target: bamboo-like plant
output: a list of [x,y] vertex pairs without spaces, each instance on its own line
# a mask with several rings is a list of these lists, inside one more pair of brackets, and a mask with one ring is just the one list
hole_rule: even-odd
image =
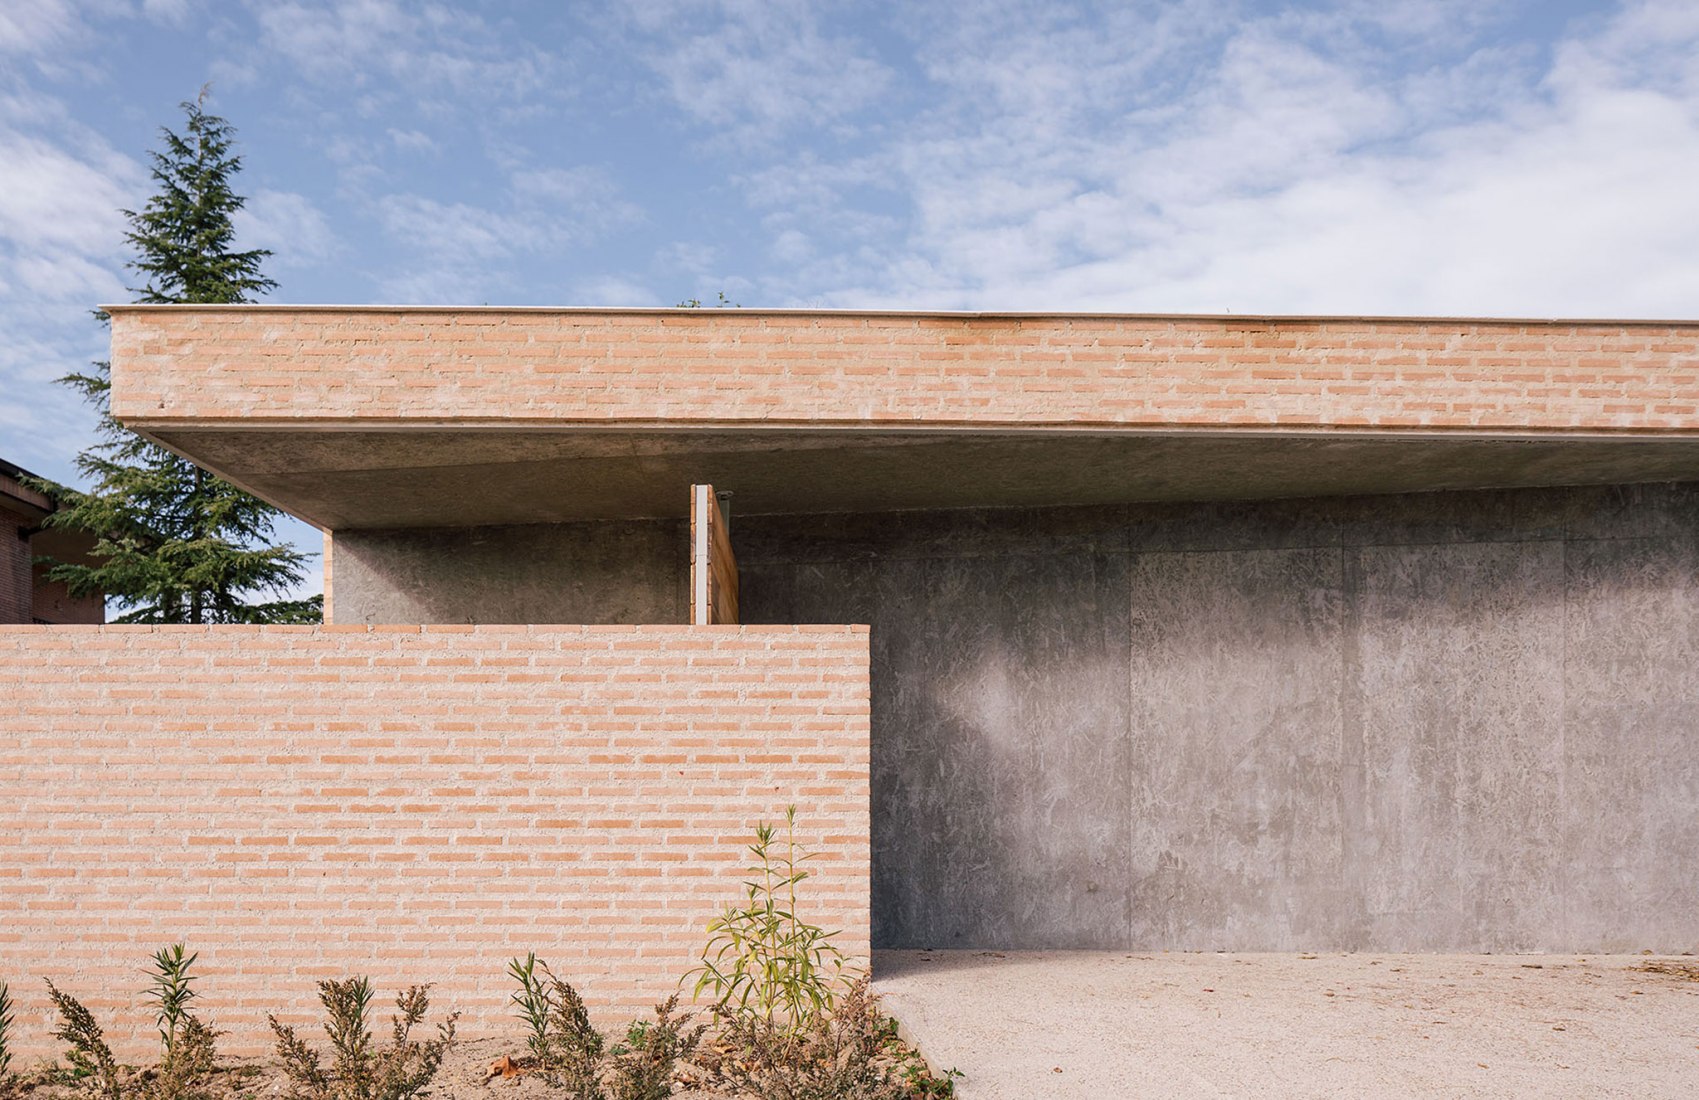
[[729,907],[708,925],[709,940],[703,950],[700,965],[685,976],[686,981],[695,975],[694,995],[711,992],[718,1010],[751,1017],[789,1029],[803,1029],[831,1010],[838,991],[849,976],[846,956],[831,942],[837,934],[802,920],[798,914],[798,886],[809,877],[803,864],[814,856],[799,847],[795,837],[795,805],[786,810],[784,839],[780,843],[776,827],[763,823],[756,828],[756,839],[749,849],[755,858],[743,904]]
[[538,961],[534,952],[530,952],[522,962],[518,957],[511,960],[507,971],[520,988],[509,997],[516,1010],[514,1015],[526,1025],[526,1043],[539,1071],[546,1080],[551,1076],[549,1027],[552,1002],[549,989],[537,971]]
[[164,1055],[169,1058],[179,1031],[189,1016],[188,1006],[197,994],[192,984],[196,979],[189,971],[198,958],[198,953],[188,953],[183,942],[160,948],[152,957],[153,971],[150,975],[151,987],[146,994],[158,1009],[157,1021]]

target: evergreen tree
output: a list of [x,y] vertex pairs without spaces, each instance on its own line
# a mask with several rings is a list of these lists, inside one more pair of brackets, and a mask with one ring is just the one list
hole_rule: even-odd
[[[44,484],[59,504],[48,525],[88,532],[97,538],[92,564],[53,562],[48,576],[66,583],[76,596],[100,592],[121,605],[117,621],[139,623],[301,623],[322,619],[322,596],[303,600],[275,599],[301,580],[306,556],[290,547],[271,545],[278,510],[125,428],[109,415],[110,364],[97,361],[91,371],[61,378],[99,410],[102,441],[81,452],[75,464],[94,486],[86,492]],[[125,238],[138,252],[130,267],[144,276],[145,286],[132,289],[142,303],[233,304],[247,302],[277,285],[260,272],[267,250],[235,251],[233,215],[246,201],[231,188],[242,159],[233,153],[234,129],[225,119],[205,112],[205,88],[196,101],[182,103],[187,123],[181,135],[162,127],[163,150],[152,153],[152,176],[159,188],[140,212],[124,210],[131,227]]]

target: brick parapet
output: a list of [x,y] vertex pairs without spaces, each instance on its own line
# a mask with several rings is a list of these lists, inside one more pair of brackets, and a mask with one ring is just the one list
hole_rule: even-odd
[[119,308],[113,313],[114,412],[133,426],[226,422],[302,424],[451,423],[1018,428],[1050,427],[1239,430],[1392,430],[1498,432],[1685,432],[1699,429],[1699,322],[895,314],[743,311],[444,310],[245,306]]

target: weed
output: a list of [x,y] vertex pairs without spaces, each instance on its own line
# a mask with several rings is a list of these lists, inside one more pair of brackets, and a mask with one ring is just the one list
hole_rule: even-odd
[[209,1086],[217,1064],[216,1045],[217,1033],[192,1015],[184,1014],[174,1029],[169,1045],[158,1068],[146,1077],[142,1090],[143,1100],[209,1100],[211,1093]]
[[881,1013],[865,978],[859,978],[843,992],[832,1015],[816,1015],[805,1028],[790,1028],[758,1016],[722,1011],[715,1071],[736,1093],[760,1100],[931,1100],[954,1095],[950,1077],[934,1078],[922,1060],[896,1038],[895,1023]]
[[298,1100],[411,1100],[434,1078],[454,1037],[457,1012],[439,1025],[437,1038],[421,1041],[410,1038],[412,1029],[422,1021],[429,1009],[428,986],[412,986],[395,999],[399,1014],[392,1018],[392,1037],[387,1047],[374,1048],[370,1018],[372,988],[368,978],[358,977],[319,983],[320,1000],[327,1016],[323,1026],[332,1046],[332,1065],[326,1072],[317,1052],[298,1037],[293,1028],[268,1015],[268,1021],[277,1038],[276,1053],[292,1086],[290,1095]]
[[523,962],[516,958],[510,961],[508,972],[520,986],[519,990],[511,995],[510,1001],[517,1009],[515,1016],[525,1023],[527,1031],[527,1046],[537,1066],[546,1078],[550,1075],[550,1010],[552,1006],[550,992],[542,978],[537,973],[538,962],[535,953],[531,951]]
[[701,1042],[706,1024],[688,1028],[691,1014],[675,1015],[679,998],[676,994],[655,1008],[656,1021],[634,1021],[628,1028],[625,1040],[610,1050],[607,1100],[664,1100],[671,1095],[672,1084],[680,1061],[691,1059]]
[[10,1048],[11,1031],[14,1020],[13,1006],[7,983],[0,982],[0,1097],[10,1096],[14,1085],[14,1076],[10,1069],[13,1058]]
[[57,989],[50,980],[44,978],[61,1023],[53,1036],[71,1045],[66,1057],[76,1078],[88,1082],[101,1100],[121,1100],[118,1065],[103,1037],[103,1031],[90,1012],[73,997]]
[[809,875],[801,865],[813,856],[801,850],[795,840],[795,806],[786,811],[786,834],[781,847],[774,826],[760,824],[750,850],[755,858],[743,905],[729,907],[708,926],[709,941],[702,951],[701,965],[684,977],[696,976],[694,996],[711,990],[718,1010],[755,1019],[789,1030],[804,1030],[832,1009],[837,990],[845,977],[846,957],[830,941],[837,935],[798,918],[797,888]]
[[152,988],[147,993],[158,1009],[157,1019],[164,1056],[169,1059],[177,1035],[188,1017],[188,1006],[197,994],[191,984],[197,979],[188,973],[199,955],[187,953],[185,944],[179,943],[159,949],[153,956]]

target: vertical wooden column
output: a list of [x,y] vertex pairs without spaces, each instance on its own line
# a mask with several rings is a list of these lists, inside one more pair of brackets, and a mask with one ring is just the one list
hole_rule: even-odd
[[696,625],[724,625],[738,623],[738,573],[725,518],[711,484],[692,485],[691,524],[691,624]]

